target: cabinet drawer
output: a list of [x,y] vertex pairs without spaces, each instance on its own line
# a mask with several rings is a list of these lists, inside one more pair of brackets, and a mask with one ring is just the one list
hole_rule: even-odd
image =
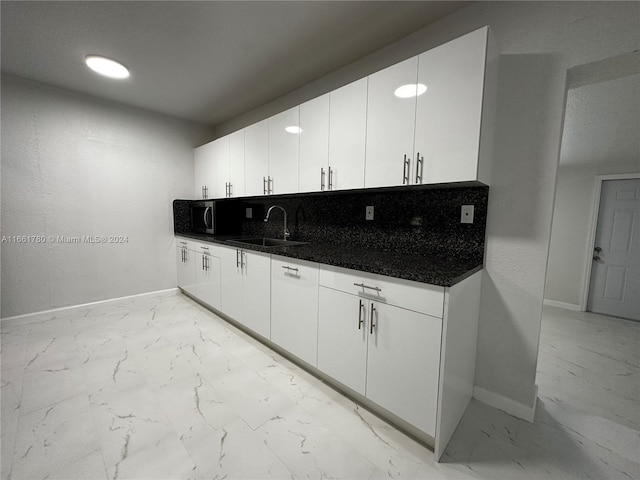
[[189,241],[188,244],[188,248],[199,253],[204,253],[212,256],[219,257],[221,256],[220,251],[220,247],[218,245],[208,242]]
[[336,267],[321,265],[320,270],[319,284],[324,286],[355,295],[437,317],[442,319],[444,304],[444,287],[437,286],[390,277]]

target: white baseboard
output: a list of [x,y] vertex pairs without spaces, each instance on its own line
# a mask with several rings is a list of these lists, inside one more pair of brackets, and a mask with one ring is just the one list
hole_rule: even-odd
[[570,303],[562,302],[554,300],[545,299],[544,298],[543,303],[545,306],[549,306],[561,308],[574,311],[581,311],[581,309],[579,305]]
[[28,323],[39,317],[76,309],[84,308],[90,306],[105,306],[127,300],[144,297],[178,292],[178,287],[168,289],[155,291],[104,300],[58,308],[9,317],[1,318],[0,322],[18,321]]
[[492,407],[496,408],[516,417],[520,418],[532,423],[534,419],[537,399],[538,388],[536,384],[535,389],[535,393],[532,406],[528,406],[520,403],[496,393],[484,389],[479,387],[475,386],[473,390],[473,397],[478,400]]

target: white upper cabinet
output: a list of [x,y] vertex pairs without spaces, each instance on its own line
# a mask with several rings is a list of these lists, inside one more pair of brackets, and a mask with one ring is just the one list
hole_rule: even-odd
[[365,142],[366,136],[367,78],[363,78],[331,92],[330,93],[329,138],[329,170],[327,174],[327,189],[332,190],[364,188]]
[[269,118],[269,139],[268,146],[269,150],[268,179],[269,189],[267,193],[276,194],[298,193],[298,167],[300,132],[299,106],[293,108]]
[[244,129],[235,132],[229,135],[229,171],[227,193],[227,197],[241,197],[245,195],[245,132]]
[[327,184],[329,149],[329,113],[330,95],[326,94],[300,105],[300,126],[301,130],[300,137],[299,178],[299,192],[323,191],[327,189]]
[[194,154],[195,199],[212,198],[224,198],[226,194],[225,184],[228,180],[229,170],[229,137],[225,136],[195,149]]
[[266,119],[245,128],[245,194],[248,196],[255,196],[267,194],[269,170],[269,121]]
[[215,148],[214,141],[194,149],[194,182],[195,186],[194,195],[195,199],[213,198],[211,196],[215,176],[214,153]]
[[478,30],[419,55],[418,82],[427,86],[426,93],[417,97],[415,152],[424,162],[420,167],[423,179],[421,183],[438,183],[480,180],[488,184],[488,180],[478,173],[480,156],[480,137],[482,124],[483,98],[485,87],[485,68],[487,53],[488,27]]
[[209,191],[209,198],[225,198],[227,190],[226,185],[229,175],[229,135],[215,140],[212,144],[213,178],[211,188]]
[[415,183],[415,160],[413,156],[416,100],[416,85],[418,73],[418,57],[414,57],[369,76],[367,114],[366,158],[365,187],[382,187]]

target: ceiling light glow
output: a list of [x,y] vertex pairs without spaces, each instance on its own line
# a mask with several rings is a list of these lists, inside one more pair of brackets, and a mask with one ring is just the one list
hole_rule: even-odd
[[284,128],[286,132],[294,134],[298,134],[302,132],[302,129],[298,126],[288,126]]
[[124,79],[130,76],[129,70],[122,64],[114,60],[102,56],[94,55],[85,56],[85,62],[90,69],[101,75],[116,79]]
[[394,91],[394,95],[400,98],[410,98],[422,95],[427,91],[427,86],[423,84],[419,83],[417,84],[407,84],[399,87]]

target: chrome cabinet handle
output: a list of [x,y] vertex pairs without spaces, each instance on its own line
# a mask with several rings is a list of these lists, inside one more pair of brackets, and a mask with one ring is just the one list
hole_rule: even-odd
[[403,163],[403,185],[411,183],[409,181],[410,164],[410,160],[405,153]]
[[240,250],[236,250],[236,267],[239,268],[240,266],[240,262],[239,258]]
[[325,172],[323,167],[321,167],[321,191],[324,191],[325,187]]
[[418,184],[422,184],[423,167],[424,161],[424,157],[420,157],[420,155],[418,151],[416,158],[416,166],[415,183]]
[[202,255],[202,269],[204,272],[205,268],[205,257],[206,256]]
[[374,287],[366,285],[362,283],[355,283],[352,285],[366,289],[370,289],[379,292],[381,292],[382,289],[378,287]]
[[361,330],[363,325],[363,324],[362,312],[364,305],[361,299],[359,302],[358,327],[358,329]]
[[246,264],[245,260],[244,262],[245,254],[242,250],[240,255],[241,261],[241,268],[245,268]]
[[267,194],[273,194],[273,179],[269,176],[268,175],[267,188]]
[[375,325],[374,322],[374,317],[375,307],[373,303],[371,305],[370,324],[370,334],[373,334]]
[[233,197],[232,184],[233,183],[229,182],[229,195],[228,195],[230,198]]
[[267,195],[267,188],[266,184],[267,182],[266,177],[263,176],[263,194]]
[[328,169],[329,176],[328,183],[328,190],[333,190],[333,170],[330,166]]
[[299,272],[298,268],[296,268],[288,266],[282,266],[282,268],[286,270],[284,273],[286,275],[294,276],[299,277]]

